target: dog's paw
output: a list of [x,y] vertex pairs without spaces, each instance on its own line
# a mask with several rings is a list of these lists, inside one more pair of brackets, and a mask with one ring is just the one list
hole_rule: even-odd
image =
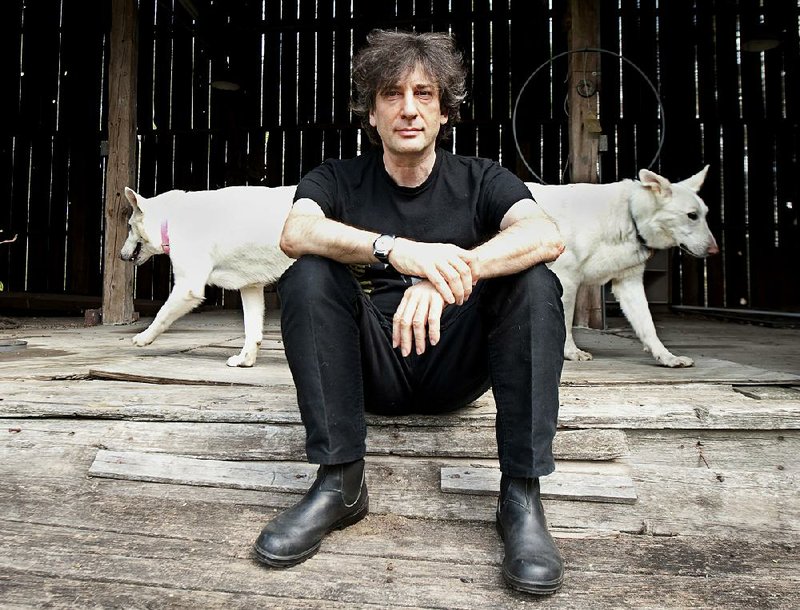
[[695,364],[692,358],[675,356],[668,352],[665,354],[657,357],[658,362],[665,367],[676,368],[682,368],[691,367]]
[[145,331],[136,335],[131,339],[132,344],[140,347],[148,345],[153,342],[154,338]]
[[254,355],[246,355],[238,354],[227,359],[226,364],[230,367],[241,367],[245,368],[252,367],[254,364],[256,359]]
[[576,348],[573,350],[565,350],[564,355],[565,359],[573,361],[589,361],[593,359],[593,357],[591,353]]

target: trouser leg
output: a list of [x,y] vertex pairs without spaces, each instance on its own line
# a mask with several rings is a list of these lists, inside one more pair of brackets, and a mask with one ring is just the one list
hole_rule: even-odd
[[533,478],[553,472],[552,442],[556,429],[559,403],[558,389],[562,367],[565,335],[560,282],[545,265],[538,265],[517,274],[479,282],[469,300],[461,307],[449,306],[444,311],[440,341],[421,356],[412,355],[405,359],[412,379],[413,411],[430,412],[459,408],[482,394],[491,384],[497,407],[496,434],[501,471],[510,476]]
[[324,464],[341,464],[362,458],[365,454],[366,429],[364,415],[365,405],[380,398],[380,404],[392,410],[394,405],[406,402],[409,391],[405,365],[392,348],[390,331],[386,330],[387,322],[372,304],[346,266],[326,258],[315,256],[303,256],[283,275],[277,287],[281,303],[281,320],[285,351],[296,387],[301,417],[306,429],[306,449],[309,462]]
[[560,281],[545,265],[537,265],[519,274],[493,279],[493,289],[489,292],[486,308],[490,326],[488,336],[489,367],[497,410],[496,432],[501,471],[508,476],[531,478],[547,475],[555,469],[552,453],[552,441],[556,431],[559,403],[558,390],[563,363],[565,332]]

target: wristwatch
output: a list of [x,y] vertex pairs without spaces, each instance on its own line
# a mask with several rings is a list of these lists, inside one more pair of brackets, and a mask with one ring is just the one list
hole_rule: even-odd
[[395,235],[387,234],[381,234],[373,243],[373,256],[381,262],[388,264],[389,262],[388,258],[391,251],[394,246],[395,239]]

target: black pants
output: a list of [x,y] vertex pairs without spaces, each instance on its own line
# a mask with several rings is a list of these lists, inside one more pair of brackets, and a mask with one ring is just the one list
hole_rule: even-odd
[[559,380],[562,368],[565,333],[560,281],[545,265],[538,265],[515,275],[479,281],[466,304],[446,307],[442,317],[440,342],[418,357],[415,352],[405,358],[391,344],[391,321],[379,312],[345,265],[318,256],[304,256],[295,262],[278,282],[285,353],[297,388],[298,402],[307,436],[306,446],[309,462],[324,464],[346,463],[364,457],[366,450],[365,411],[388,415],[441,412],[461,408],[492,387],[497,407],[496,432],[501,471],[513,477],[539,477],[555,470],[551,447],[557,424]]

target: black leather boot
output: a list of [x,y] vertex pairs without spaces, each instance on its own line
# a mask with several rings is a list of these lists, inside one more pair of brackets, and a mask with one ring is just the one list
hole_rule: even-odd
[[368,494],[364,476],[364,459],[347,464],[330,466],[320,465],[316,479],[307,493],[297,504],[281,513],[264,527],[255,544],[255,552],[260,561],[272,567],[290,567],[305,561],[317,551],[325,535],[334,530],[344,528],[357,522],[368,514]]
[[497,528],[505,545],[505,555],[502,567],[503,576],[507,584],[514,589],[535,594],[547,594],[555,592],[562,585],[563,575],[563,559],[548,530],[540,498],[539,478],[528,479],[507,477],[504,473],[501,480],[501,491],[497,509]]

